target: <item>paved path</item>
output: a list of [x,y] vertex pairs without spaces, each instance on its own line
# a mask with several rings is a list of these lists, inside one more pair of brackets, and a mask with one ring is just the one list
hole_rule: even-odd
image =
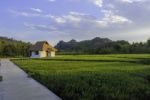
[[10,61],[6,59],[1,61],[2,67],[1,65],[0,75],[1,73],[3,77],[3,81],[1,82],[0,83],[0,100],[62,100],[46,88],[40,84],[36,81],[31,78],[28,78],[26,73],[19,68]]

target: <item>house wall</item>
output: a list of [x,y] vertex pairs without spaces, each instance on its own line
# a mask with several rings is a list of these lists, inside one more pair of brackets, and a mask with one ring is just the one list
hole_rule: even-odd
[[[39,54],[37,56],[34,51],[31,53],[31,58],[40,58],[47,57],[47,53],[46,51],[39,51]],[[52,51],[48,54],[49,57],[55,57],[55,53],[56,52]]]
[[46,51],[39,51],[40,58],[41,57],[47,57],[47,55]]
[[55,57],[55,52],[53,51],[50,52],[50,57]]
[[40,55],[36,55],[35,52],[31,52],[31,58],[40,58]]
[[36,53],[33,51],[31,54],[31,58],[38,58],[47,57],[46,51],[39,51],[39,54],[37,56]]

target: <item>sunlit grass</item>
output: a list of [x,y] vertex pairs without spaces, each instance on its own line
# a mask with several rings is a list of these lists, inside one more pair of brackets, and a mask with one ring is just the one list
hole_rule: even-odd
[[149,100],[150,98],[150,55],[146,54],[139,55],[135,54],[130,55],[130,54],[123,55],[125,54],[119,55],[120,54],[116,55],[75,55],[77,56],[71,55],[62,55],[55,58],[35,59],[23,59],[13,60],[14,62],[27,72],[34,78],[46,86],[58,95],[65,100]]

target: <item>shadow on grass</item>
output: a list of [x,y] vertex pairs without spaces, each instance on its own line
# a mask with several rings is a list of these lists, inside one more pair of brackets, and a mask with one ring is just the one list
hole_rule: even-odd
[[41,58],[35,58],[31,59],[14,59],[17,60],[37,60],[50,61],[76,61],[89,62],[118,62],[131,63],[141,64],[146,65],[150,65],[150,58],[135,58],[132,60],[112,60],[114,59],[110,60],[105,60],[99,59],[101,60],[97,59],[96,60],[92,59],[51,59],[43,58],[45,59]]
[[145,58],[141,59],[138,59],[136,63],[147,65],[150,65],[150,58]]

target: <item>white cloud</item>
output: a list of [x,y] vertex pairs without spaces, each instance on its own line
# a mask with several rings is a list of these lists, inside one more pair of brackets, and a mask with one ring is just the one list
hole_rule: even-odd
[[29,17],[37,17],[41,15],[39,14],[33,13],[29,13],[21,11],[11,10],[9,10],[9,12],[16,16],[20,16]]
[[36,12],[41,13],[43,11],[41,9],[37,8],[30,8],[31,10]]
[[[119,32],[120,36],[118,39],[125,37],[124,35],[128,35],[126,39],[130,37],[131,35],[129,34],[136,33],[132,36],[135,37],[137,33],[131,30],[140,30],[138,29],[146,26],[150,26],[149,22],[150,10],[149,11],[150,0],[98,0],[69,0],[69,4],[74,3],[79,3],[79,7],[78,11],[82,12],[83,11],[89,13],[87,14],[76,12],[74,11],[74,7],[68,7],[64,9],[63,8],[59,8],[55,9],[57,13],[54,13],[58,15],[46,14],[42,13],[21,11],[17,10],[18,11],[12,10],[10,11],[12,14],[18,16],[16,17],[22,16],[26,17],[30,18],[31,17],[36,17],[29,20],[31,24],[26,24],[26,28],[27,27],[34,30],[30,31],[33,32],[37,30],[44,31],[53,33],[52,31],[56,30],[65,34],[70,34],[70,38],[75,38],[75,36],[80,39],[85,37],[89,38],[90,36],[94,37],[95,36],[103,36],[108,37],[110,36],[116,38]],[[45,12],[52,12],[53,14],[53,9],[49,9],[48,6]],[[138,33],[143,34],[147,32],[143,31],[143,30]],[[86,8],[89,4],[90,5],[90,9],[86,9]],[[148,31],[147,33],[147,37],[150,35]],[[67,15],[66,11],[70,11]],[[55,1],[53,0],[49,0],[53,2]],[[74,1],[75,2],[70,2],[70,1]],[[36,22],[36,24],[34,23],[32,22]],[[26,21],[27,18],[24,20]],[[138,37],[142,37],[142,34],[141,36]],[[62,1],[59,2],[63,2],[63,0]],[[73,9],[74,12],[72,12]],[[102,12],[100,11],[103,10]],[[125,31],[127,30],[128,32]]]
[[63,23],[67,22],[63,19],[64,18],[59,17],[55,18],[56,22],[59,23]]
[[57,0],[47,0],[50,2],[55,2]]
[[99,25],[102,27],[110,26],[108,25],[110,24],[121,24],[128,23],[132,23],[132,21],[125,17],[115,14],[113,11],[109,10],[103,10],[102,12],[104,13],[104,17],[100,19],[101,18],[96,18],[93,16],[86,14],[75,12],[71,12],[67,15],[65,15],[61,17],[58,17],[61,19],[66,22],[75,23],[81,23],[79,24],[86,23],[91,23]]
[[79,33],[83,32],[87,33],[91,32],[92,33],[97,32],[99,30],[108,29],[113,26],[117,27],[118,25],[127,23],[128,24],[133,23],[130,20],[122,16],[117,15],[113,12],[108,10],[103,10],[104,16],[103,18],[97,18],[88,14],[81,13],[75,12],[70,12],[66,15],[59,16],[45,15],[45,19],[46,18],[50,19],[53,23],[48,25],[43,25],[27,24],[25,22],[25,26],[30,27],[30,29],[48,31],[58,31],[66,33]]
[[39,24],[41,25],[34,24],[24,23],[25,26],[31,29],[43,31],[47,31],[56,30],[56,28],[52,26],[50,26]]
[[102,21],[108,24],[110,23],[119,24],[127,23],[131,23],[133,22],[125,17],[117,15],[113,12],[110,10],[102,10],[103,13],[104,11],[104,19],[103,17]]
[[138,2],[142,2],[146,0],[119,0],[126,3],[131,3]]
[[48,17],[55,21],[56,23],[61,24],[65,24],[67,22],[77,22],[81,21],[82,18],[80,17],[85,16],[85,14],[76,12],[69,12],[69,14],[61,16],[57,16],[47,15],[47,17]]
[[115,6],[112,4],[108,4],[106,5],[105,6],[105,7],[111,9],[115,9]]
[[80,17],[85,16],[85,14],[76,12],[71,12],[67,15],[64,15],[63,18],[67,20],[72,21],[78,22],[81,21],[82,18]]
[[67,24],[77,27],[81,27],[79,26],[88,24],[90,26],[94,25],[93,26],[102,28],[111,26],[113,24],[119,24],[117,25],[126,23],[129,24],[133,22],[129,19],[123,16],[122,16],[115,14],[115,12],[111,10],[102,10],[102,12],[104,16],[105,17],[99,18],[97,18],[91,15],[77,12],[73,12],[73,11],[70,12],[66,15],[59,16],[55,16],[48,14],[42,14],[32,13],[22,12],[11,10],[11,14],[12,13],[17,16],[32,17],[51,18],[49,19],[56,24],[60,24],[66,26],[63,24],[69,25]]
[[103,5],[103,0],[88,0],[91,2],[97,6],[100,7],[104,6]]
[[102,7],[103,3],[103,0],[95,0],[94,2],[97,6]]
[[47,16],[47,17],[52,19],[54,21],[59,24],[62,24],[66,22],[64,18],[56,16],[48,15]]

